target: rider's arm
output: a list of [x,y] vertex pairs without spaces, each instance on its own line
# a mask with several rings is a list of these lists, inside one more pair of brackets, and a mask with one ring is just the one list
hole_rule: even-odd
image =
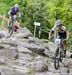
[[50,40],[52,35],[54,32],[52,29],[49,33],[49,40]]
[[8,15],[10,15],[11,11],[12,10],[9,10]]
[[18,16],[21,17],[20,10],[18,7],[17,12]]
[[55,26],[50,30],[49,35],[49,39],[51,39],[52,34],[54,34],[55,29],[56,31],[56,26]]

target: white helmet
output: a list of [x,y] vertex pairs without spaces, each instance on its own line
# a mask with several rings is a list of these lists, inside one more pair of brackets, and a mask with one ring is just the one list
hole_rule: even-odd
[[18,8],[18,4],[15,4],[15,7]]
[[57,26],[62,24],[60,20],[56,20],[55,23],[56,27]]

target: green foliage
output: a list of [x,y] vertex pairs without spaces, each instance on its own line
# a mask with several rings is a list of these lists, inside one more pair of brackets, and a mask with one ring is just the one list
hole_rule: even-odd
[[[21,14],[21,18],[22,16],[21,21],[21,26],[24,27],[25,26],[29,28],[32,32],[33,34],[34,28],[34,22],[36,21],[41,23],[41,28],[46,31],[50,31],[50,30],[54,24],[54,23],[56,19],[60,19],[68,29],[71,33],[72,31],[72,25],[71,27],[72,23],[72,0],[0,0],[0,14],[6,14],[7,17],[9,15],[7,14],[11,6],[12,6],[16,3],[18,3],[20,8]],[[43,33],[43,35],[46,35],[43,37],[47,37],[48,36]]]

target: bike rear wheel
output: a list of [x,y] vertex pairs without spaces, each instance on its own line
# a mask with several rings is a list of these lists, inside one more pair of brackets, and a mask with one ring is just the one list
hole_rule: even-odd
[[60,58],[59,54],[60,56],[59,52],[59,48],[57,48],[55,55],[54,61],[54,65],[55,69],[58,69],[59,67],[59,60],[60,62],[59,58]]

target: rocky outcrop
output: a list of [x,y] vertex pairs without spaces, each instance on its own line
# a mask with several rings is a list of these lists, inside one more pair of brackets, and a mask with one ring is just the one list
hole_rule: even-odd
[[14,37],[21,38],[29,38],[27,37],[32,36],[32,34],[29,30],[29,28],[28,30],[25,26],[24,28],[20,28],[18,29],[16,35],[15,33]]
[[[10,37],[11,38],[2,37],[0,40],[0,71],[1,75],[72,75],[72,59],[70,58],[71,52],[68,51],[67,54],[67,56],[64,60],[63,58],[63,62],[59,64],[61,65],[60,66],[58,70],[57,71],[54,67],[54,60],[53,58],[55,54],[55,51],[56,47],[54,43],[52,42],[47,42],[49,43],[45,42],[47,43],[44,42],[40,39],[31,37],[28,39],[20,37],[18,37],[14,36],[15,34],[14,32],[13,36]],[[21,31],[19,32],[18,33],[22,32],[21,33],[24,31]]]

